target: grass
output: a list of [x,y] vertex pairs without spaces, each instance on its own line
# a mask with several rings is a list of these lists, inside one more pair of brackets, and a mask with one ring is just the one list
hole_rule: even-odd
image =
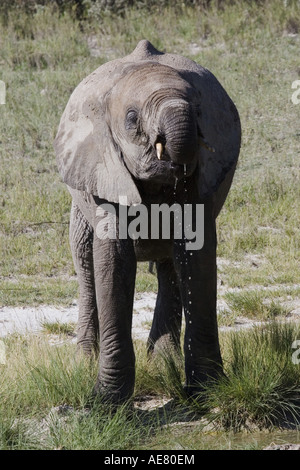
[[[206,406],[201,402],[187,402],[182,391],[183,375],[183,363],[181,358],[164,353],[151,360],[147,359],[145,344],[135,343],[137,365],[135,399],[137,403],[147,395],[159,400],[163,397],[177,400],[177,405],[167,411],[133,409],[129,403],[114,411],[97,399],[91,404],[90,399],[97,372],[97,361],[88,359],[77,353],[74,345],[49,346],[46,336],[10,336],[5,339],[6,363],[0,367],[0,449],[95,449],[112,450],[167,449],[181,448],[194,450],[204,448],[229,447],[234,433],[237,446],[244,442],[242,434],[238,443],[238,432],[242,430],[272,430],[276,426],[284,427],[288,420],[299,426],[300,414],[300,368],[292,360],[292,344],[299,335],[299,329],[296,325],[273,322],[266,327],[260,327],[247,332],[230,334],[222,334],[221,341],[227,378],[206,390]],[[184,421],[189,417],[188,423],[177,425],[173,422]],[[186,425],[191,426],[190,432],[186,432]],[[296,430],[292,438],[298,436]]]
[[58,321],[54,322],[48,322],[44,321],[41,326],[44,332],[48,334],[60,335],[67,336],[74,336],[75,334],[75,330],[76,326],[75,324],[67,323],[62,323]]
[[298,364],[293,364],[291,357],[293,340],[299,335],[299,327],[292,324],[273,322],[267,326],[254,328],[251,332],[233,333],[229,339],[229,348],[227,352],[229,359],[227,371],[227,379],[216,386],[215,390],[210,392],[210,408],[219,410],[213,418],[220,421],[225,426],[238,430],[244,427],[251,429],[254,425],[260,428],[268,427],[275,424],[283,426],[290,421],[299,426],[300,422],[299,368]]
[[56,277],[32,276],[24,277],[22,274],[20,277],[6,278],[2,280],[0,293],[1,297],[0,305],[9,306],[29,306],[27,305],[37,306],[42,304],[51,305],[62,305],[67,306],[71,304],[73,299],[78,298],[78,285],[76,280],[64,277],[60,278]]
[[279,302],[273,299],[270,302],[270,294],[267,294],[262,291],[253,290],[255,291],[246,291],[238,293],[232,293],[232,292],[225,294],[225,298],[231,311],[243,316],[250,318],[255,318],[259,320],[264,320],[271,319],[277,316],[281,316],[286,317],[290,312],[287,308],[283,307]]
[[232,326],[238,317],[242,317],[259,321],[269,321],[278,318],[282,320],[289,318],[292,314],[296,300],[299,296],[300,290],[299,286],[292,286],[288,287],[284,285],[278,288],[277,286],[266,288],[260,288],[260,286],[251,287],[248,289],[233,289],[226,292],[223,296],[226,306],[219,309],[219,326]]

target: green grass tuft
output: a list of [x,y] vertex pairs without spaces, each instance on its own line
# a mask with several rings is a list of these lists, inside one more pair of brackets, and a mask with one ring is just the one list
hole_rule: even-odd
[[290,310],[282,305],[272,297],[276,292],[266,293],[266,291],[258,290],[248,290],[250,291],[234,292],[227,292],[224,297],[230,310],[237,315],[251,318],[255,318],[258,320],[264,320],[271,319],[277,316],[287,317],[290,312]]
[[56,322],[48,322],[46,321],[42,323],[42,325],[43,331],[47,334],[63,335],[68,336],[74,336],[75,332],[76,324],[68,323],[62,323],[58,321]]
[[211,421],[234,430],[271,428],[275,426],[284,427],[289,423],[293,423],[295,427],[300,425],[300,372],[299,365],[293,363],[292,358],[293,351],[292,346],[293,342],[299,335],[299,327],[294,324],[280,323],[274,321],[263,327],[256,327],[249,332],[234,332],[227,337],[226,362],[226,378],[208,391],[208,404],[210,409],[215,411],[210,415]]

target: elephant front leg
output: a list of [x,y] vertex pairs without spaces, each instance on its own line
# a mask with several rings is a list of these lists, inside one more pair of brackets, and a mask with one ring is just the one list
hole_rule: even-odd
[[222,372],[222,362],[219,344],[216,307],[216,300],[217,296],[216,289],[216,278],[217,274],[216,267],[216,240],[215,221],[207,207],[204,221],[204,246],[199,250],[187,250],[185,241],[175,241],[174,246],[174,260],[181,288],[181,294],[185,317],[185,334],[184,343],[186,386],[187,393],[191,395],[201,390],[201,385],[210,379],[216,379]]
[[118,240],[100,239],[96,236],[94,240],[94,268],[100,332],[100,355],[98,379],[94,391],[113,403],[121,402],[131,397],[134,389],[135,371],[135,359],[131,333],[134,290],[136,270],[136,261],[132,240]]

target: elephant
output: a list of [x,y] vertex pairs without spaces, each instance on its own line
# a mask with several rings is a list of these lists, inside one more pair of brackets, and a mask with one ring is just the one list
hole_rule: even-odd
[[[228,194],[236,167],[241,143],[241,127],[239,115],[235,105],[215,76],[205,68],[182,56],[158,51],[148,40],[141,40],[130,55],[103,64],[81,81],[72,93],[61,118],[54,142],[58,170],[72,197],[70,224],[70,244],[79,286],[78,347],[88,355],[99,354],[99,370],[93,393],[113,403],[121,403],[133,397],[135,382],[135,355],[132,337],[132,320],[137,262],[155,261],[158,280],[158,290],[152,325],[147,344],[149,355],[159,343],[180,346],[182,317],[186,320],[183,345],[185,380],[183,387],[190,397],[200,393],[204,386],[224,374],[218,335],[217,308],[216,219]],[[150,225],[152,207],[171,207],[174,202],[178,208],[190,207],[192,211],[192,226],[196,224],[196,207],[203,207],[202,229],[204,242],[196,249],[187,249],[185,233],[174,235],[174,223],[168,236],[163,236],[164,219],[159,228],[159,236],[136,236],[120,236],[134,219],[134,212],[146,208]],[[114,236],[108,236],[108,220],[115,220]],[[100,237],[97,228],[106,222],[106,230]]]

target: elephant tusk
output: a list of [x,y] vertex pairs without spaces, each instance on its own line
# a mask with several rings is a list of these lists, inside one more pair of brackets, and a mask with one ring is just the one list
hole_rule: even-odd
[[156,147],[157,157],[160,161],[163,151],[163,147],[162,143],[158,142],[157,144],[156,142]]
[[215,148],[211,146],[202,138],[198,139],[200,140],[200,145],[209,151],[213,153],[215,152]]

